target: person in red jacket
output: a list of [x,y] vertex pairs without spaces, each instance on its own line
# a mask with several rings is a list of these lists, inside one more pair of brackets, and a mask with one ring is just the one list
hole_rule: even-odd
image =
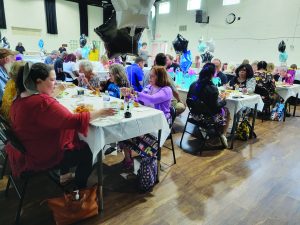
[[76,166],[75,177],[75,183],[78,188],[83,188],[87,185],[87,180],[92,170],[92,154],[88,146],[85,142],[79,140],[78,133],[79,132],[87,136],[89,121],[101,116],[107,116],[115,114],[113,109],[104,109],[93,112],[85,112],[73,114],[56,100],[52,96],[55,92],[56,75],[53,69],[48,65],[41,63],[37,63],[33,64],[27,63],[19,72],[16,84],[18,92],[18,96],[12,104],[10,113],[12,129],[17,137],[26,149],[26,153],[22,154],[18,150],[14,149],[12,145],[8,144],[6,148],[12,168],[13,174],[17,176],[26,171],[38,171],[50,169],[59,166],[61,177],[65,176],[69,172],[69,168]]

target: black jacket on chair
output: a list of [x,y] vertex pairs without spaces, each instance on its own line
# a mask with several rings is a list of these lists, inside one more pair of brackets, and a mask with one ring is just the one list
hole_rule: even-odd
[[189,91],[187,95],[187,104],[190,109],[192,114],[197,114],[214,115],[220,112],[221,108],[226,105],[226,101],[225,100],[219,101],[219,95],[218,88],[210,81],[206,84],[202,86],[199,81],[196,81],[190,86]]

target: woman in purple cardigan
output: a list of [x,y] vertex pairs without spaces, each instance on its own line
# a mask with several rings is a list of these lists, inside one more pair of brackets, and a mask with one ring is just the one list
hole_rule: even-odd
[[[138,101],[142,104],[162,111],[165,115],[170,124],[171,118],[170,111],[171,101],[173,97],[172,91],[169,80],[167,72],[165,67],[159,66],[155,66],[150,70],[149,84],[144,88],[142,92],[135,92]],[[133,165],[133,161],[131,157],[131,152],[128,147],[120,145],[124,148],[123,149],[125,154],[124,164],[126,168],[130,169]],[[121,92],[125,97],[131,90],[127,88],[121,88]]]

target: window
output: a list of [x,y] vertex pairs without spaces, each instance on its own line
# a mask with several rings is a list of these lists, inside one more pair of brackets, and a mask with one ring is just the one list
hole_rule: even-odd
[[201,0],[188,0],[187,5],[187,10],[199,10],[201,7]]
[[168,14],[170,11],[170,2],[161,2],[159,5],[159,14]]
[[151,10],[152,20],[155,16],[155,12],[156,14],[155,10],[155,6],[152,6]]
[[223,0],[223,6],[228,5],[232,5],[241,3],[240,2],[240,0]]

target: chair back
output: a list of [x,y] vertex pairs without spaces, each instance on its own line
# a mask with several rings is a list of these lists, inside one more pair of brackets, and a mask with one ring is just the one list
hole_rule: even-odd
[[19,140],[15,135],[11,128],[10,124],[0,115],[0,134],[1,138],[5,139],[5,144],[9,143],[8,142],[17,150],[23,154],[27,151],[26,150],[25,148]]
[[211,113],[209,109],[205,103],[199,99],[197,100],[196,101],[191,98],[187,98],[186,102],[189,109],[192,114],[208,116],[211,116]]

